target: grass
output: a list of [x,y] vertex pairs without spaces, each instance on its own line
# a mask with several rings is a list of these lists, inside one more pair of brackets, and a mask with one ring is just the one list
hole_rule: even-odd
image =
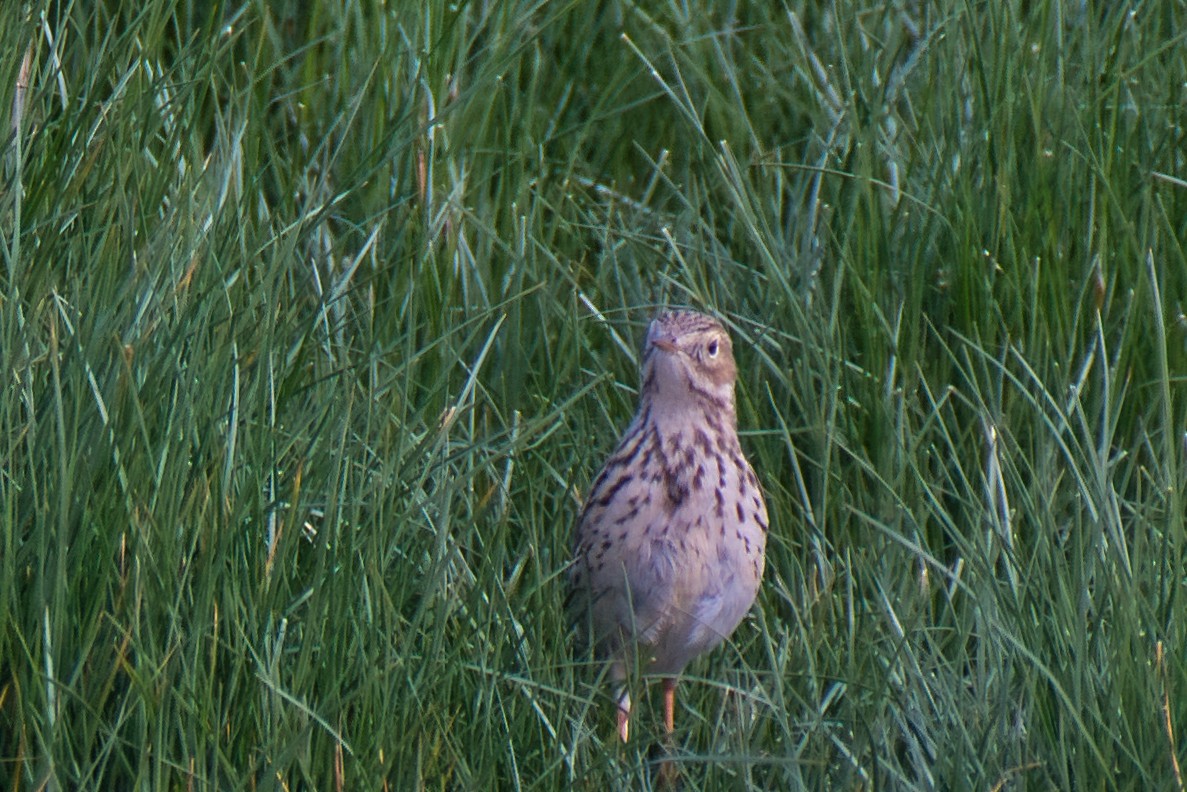
[[677,758],[689,789],[1182,789],[1187,683],[1184,625],[1187,319],[1184,9],[1171,3],[1114,8],[992,0],[942,9],[911,4],[361,3],[83,3],[0,12],[0,107],[8,107],[0,197],[0,340],[7,384],[0,399],[0,783],[6,789],[593,789],[649,787],[657,705],[644,690],[633,742],[614,744],[612,707],[598,667],[571,647],[563,607],[563,575],[578,498],[633,410],[637,340],[659,304],[689,305],[725,315],[739,345],[742,439],[767,491],[773,531],[760,603],[727,646],[693,665],[681,690]]

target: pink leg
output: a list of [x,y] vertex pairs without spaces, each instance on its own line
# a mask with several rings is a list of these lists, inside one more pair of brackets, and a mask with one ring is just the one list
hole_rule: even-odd
[[663,688],[663,710],[665,734],[670,737],[674,730],[675,689],[677,681],[675,677],[665,677],[662,682]]
[[629,723],[631,703],[629,694],[624,691],[618,703],[617,714],[617,730],[620,741],[624,743],[628,742],[629,732]]
[[[662,682],[665,751],[670,755],[673,751],[675,696],[677,679],[673,677],[665,677]],[[659,789],[677,789],[679,785],[679,772],[671,759],[664,758],[659,767]]]

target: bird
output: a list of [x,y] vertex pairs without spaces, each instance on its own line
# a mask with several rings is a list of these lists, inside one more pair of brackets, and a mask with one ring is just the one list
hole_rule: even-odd
[[753,605],[762,581],[768,524],[767,509],[756,474],[741,450],[736,427],[735,383],[737,372],[730,335],[719,320],[703,313],[679,310],[661,312],[649,325],[642,356],[638,407],[633,419],[594,480],[575,523],[573,559],[569,567],[570,602],[578,621],[584,618],[597,655],[609,663],[609,675],[617,694],[617,737],[627,743],[632,712],[627,670],[637,665],[650,675],[662,677],[664,735],[670,741],[674,732],[676,686],[679,675],[694,658],[715,648],[730,636]]

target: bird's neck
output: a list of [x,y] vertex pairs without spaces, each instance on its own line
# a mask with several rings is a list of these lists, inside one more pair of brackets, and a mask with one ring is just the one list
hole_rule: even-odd
[[651,424],[661,440],[680,434],[686,434],[696,428],[713,435],[736,435],[736,416],[732,394],[725,398],[712,400],[697,398],[690,394],[678,399],[665,398],[666,394],[659,393],[642,401],[640,413],[641,418]]

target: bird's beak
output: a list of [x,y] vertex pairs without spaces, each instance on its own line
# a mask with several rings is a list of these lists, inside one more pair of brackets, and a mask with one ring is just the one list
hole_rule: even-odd
[[667,353],[674,353],[678,351],[676,344],[671,341],[664,339],[653,339],[651,345]]

